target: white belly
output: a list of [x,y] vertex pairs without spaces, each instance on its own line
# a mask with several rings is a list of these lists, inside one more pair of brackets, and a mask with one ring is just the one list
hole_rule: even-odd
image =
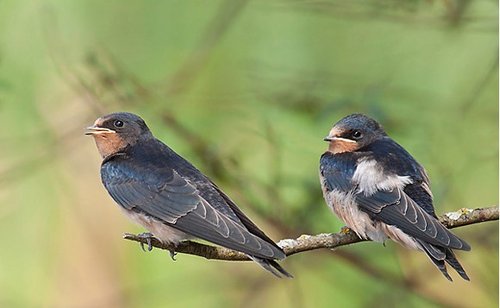
[[375,222],[365,213],[361,211],[355,201],[354,196],[350,193],[346,193],[334,190],[333,191],[324,193],[325,200],[332,211],[351,229],[361,238],[381,242],[385,241],[387,238],[386,234],[379,228],[379,223]]
[[410,236],[406,234],[398,228],[379,221],[373,221],[365,212],[361,211],[355,201],[354,196],[350,193],[340,192],[335,190],[333,191],[324,193],[325,200],[333,212],[351,229],[361,238],[383,243],[388,238],[389,238],[407,248],[414,249],[423,250],[419,244]]
[[180,242],[186,240],[195,238],[183,232],[171,227],[160,221],[152,217],[136,212],[124,209],[123,210],[124,212],[131,220],[147,229],[150,232],[158,239],[165,243],[170,243],[176,245]]

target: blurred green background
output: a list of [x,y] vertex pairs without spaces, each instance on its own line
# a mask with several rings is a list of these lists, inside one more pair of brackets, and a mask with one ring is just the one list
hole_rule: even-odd
[[181,254],[174,263],[165,251],[142,252],[138,244],[121,240],[122,233],[144,231],[124,218],[99,181],[100,159],[92,139],[83,136],[83,129],[104,113],[126,110],[140,114],[156,135],[214,179],[264,231],[276,240],[308,234],[337,231],[343,226],[324,204],[317,175],[319,157],[327,147],[322,139],[334,122],[349,113],[362,112],[379,119],[388,132],[426,167],[431,178],[437,213],[493,205],[498,203],[498,2],[489,0],[256,1],[197,1],[49,0],[28,1],[0,0],[0,243],[0,307],[314,307],[498,307],[498,224],[489,222],[454,230],[474,247],[470,253],[457,252],[472,281],[464,282],[453,272],[454,283],[447,282],[422,253],[405,250],[394,244],[362,243],[329,251],[314,251],[292,256],[281,264],[297,277],[292,280],[278,280],[251,262],[220,262]]

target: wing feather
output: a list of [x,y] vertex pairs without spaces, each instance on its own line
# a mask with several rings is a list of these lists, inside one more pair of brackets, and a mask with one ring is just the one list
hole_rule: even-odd
[[389,225],[395,226],[411,236],[423,241],[439,246],[464,250],[470,250],[470,246],[464,241],[453,234],[436,219],[421,208],[407,195],[400,189],[396,188],[390,191],[379,191],[368,197],[363,194],[357,194],[356,199],[361,209],[369,213],[372,217]]
[[225,247],[243,252],[256,257],[282,259],[286,256],[281,249],[252,233],[239,221],[219,211],[202,197],[196,187],[173,169],[161,168],[150,168],[144,167],[138,170],[138,164],[133,165],[122,158],[118,163],[110,159],[102,165],[101,172],[103,183],[114,200],[126,209],[139,211],[154,217],[183,232]]
[[240,251],[256,257],[266,258],[281,259],[285,257],[283,253],[261,239],[250,233],[243,227],[230,218],[224,216],[220,216],[221,225],[224,225],[227,229],[227,233],[222,236],[219,230],[209,226],[197,217],[195,213],[191,213],[177,220],[176,226],[179,230],[190,233],[195,236],[220,245],[226,247]]

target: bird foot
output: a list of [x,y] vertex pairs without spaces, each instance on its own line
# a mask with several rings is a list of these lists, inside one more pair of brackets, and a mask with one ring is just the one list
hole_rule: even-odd
[[348,234],[351,230],[349,227],[345,226],[343,226],[340,231],[342,234]]
[[170,249],[172,250],[169,249],[169,252],[170,256],[173,261],[176,261],[176,258],[175,257],[177,254],[174,249]]
[[[154,239],[154,235],[152,233],[148,232],[144,232],[144,233],[139,234],[136,236],[144,240],[145,240],[148,246],[147,249],[148,251],[152,251],[153,247],[152,244],[152,239]],[[141,247],[143,251],[146,251],[144,245],[145,244],[144,242],[140,242]]]

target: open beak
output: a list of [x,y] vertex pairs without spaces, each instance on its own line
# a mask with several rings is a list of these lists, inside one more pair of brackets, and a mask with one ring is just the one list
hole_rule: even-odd
[[113,134],[117,132],[111,129],[100,127],[98,127],[94,125],[86,128],[85,135],[92,135],[109,134]]

